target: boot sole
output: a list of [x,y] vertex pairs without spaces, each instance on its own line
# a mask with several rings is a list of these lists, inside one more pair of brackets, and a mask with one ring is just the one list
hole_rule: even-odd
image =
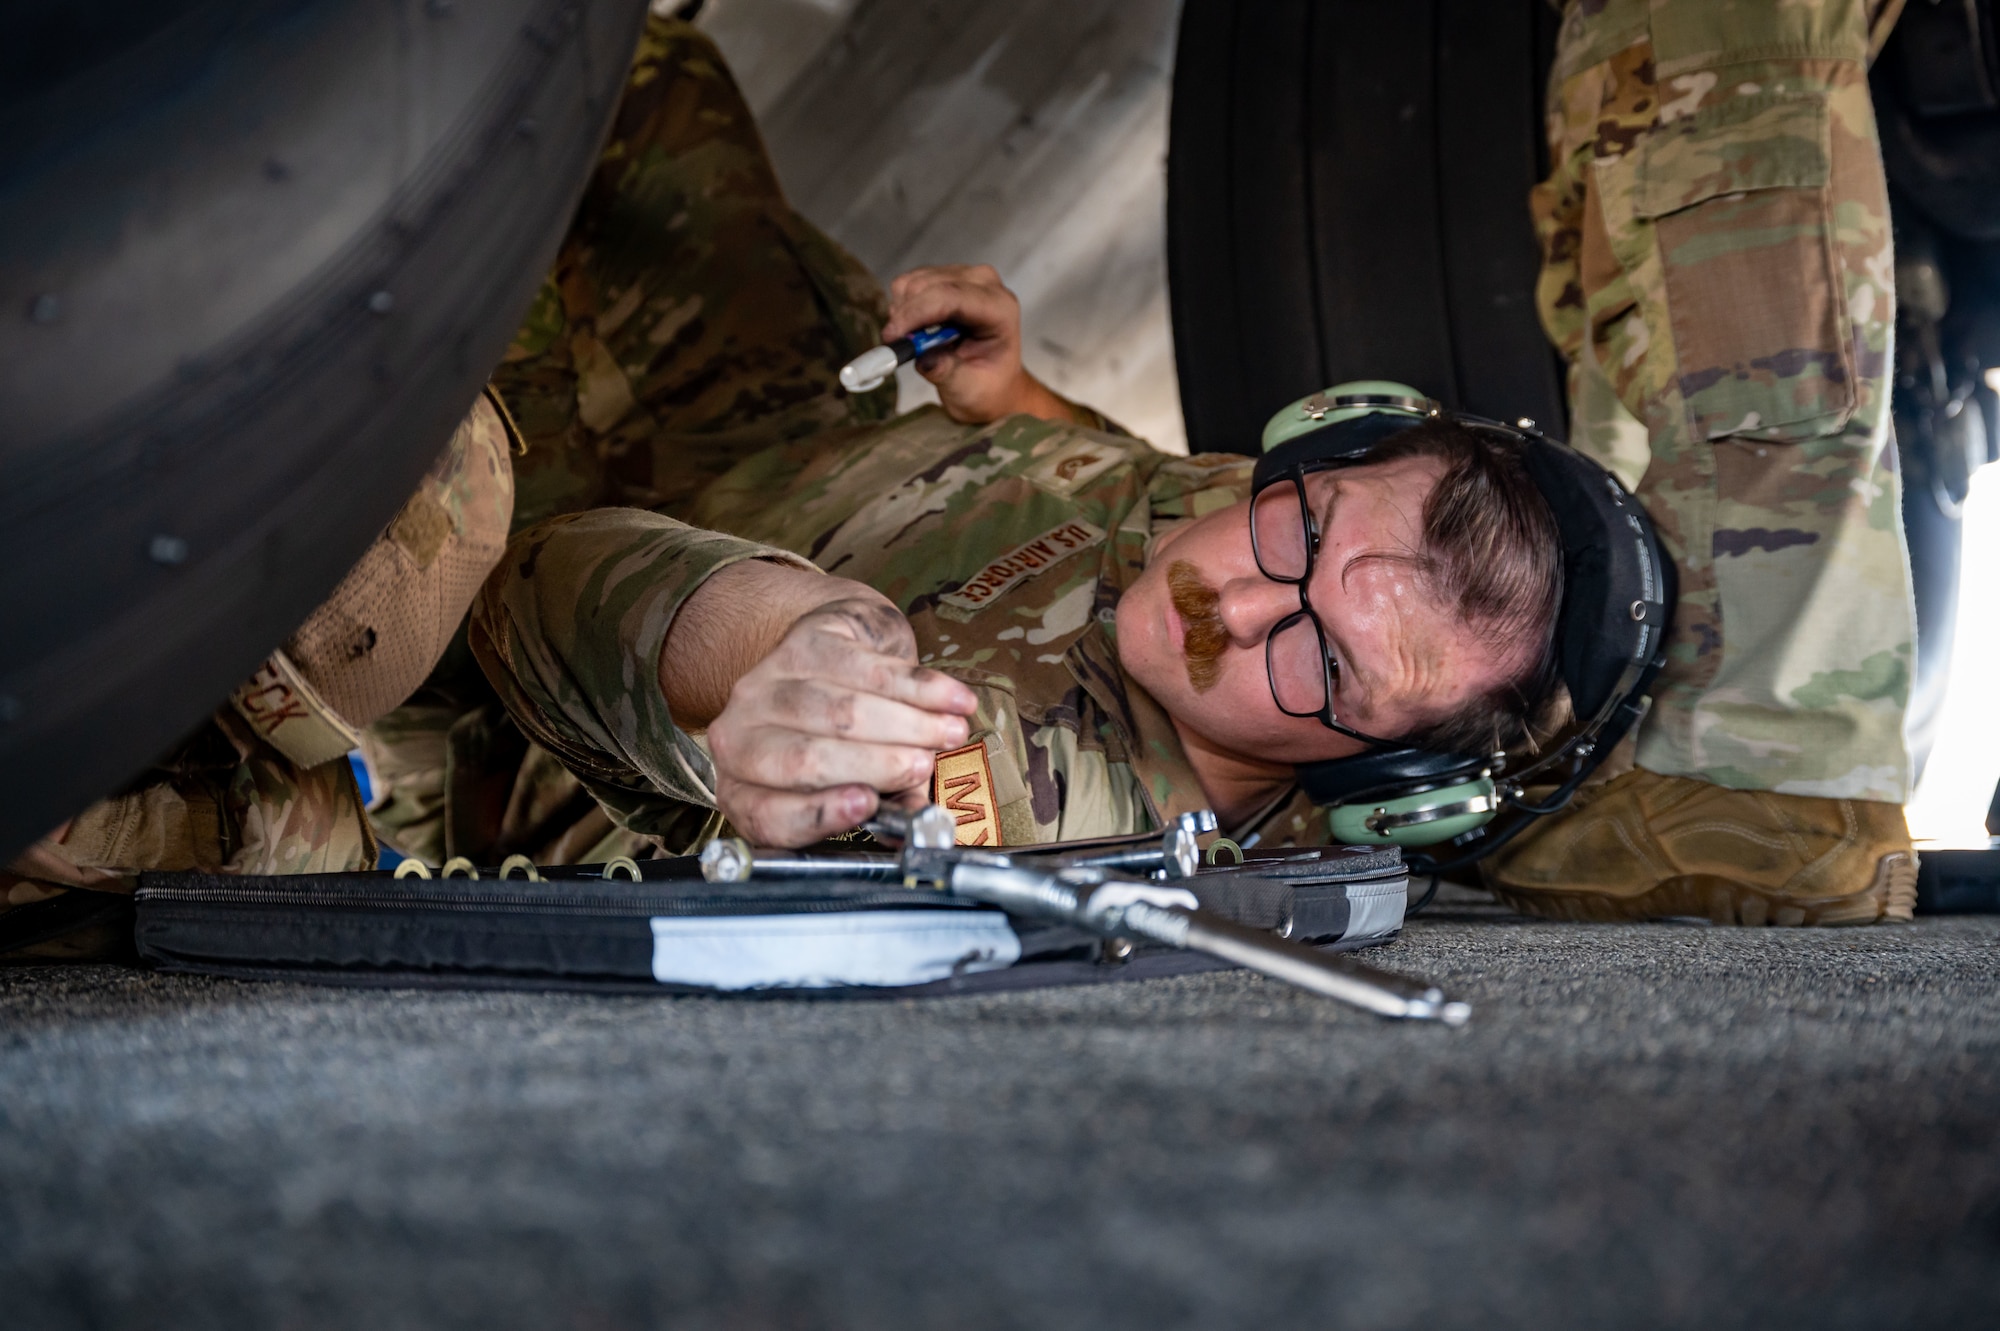
[[1798,927],[1832,927],[1908,921],[1913,917],[1919,861],[1915,852],[1898,851],[1880,857],[1871,885],[1857,893],[1831,898],[1794,898],[1708,874],[1672,878],[1635,897],[1586,892],[1526,892],[1490,884],[1495,897],[1517,913],[1551,919],[1586,922],[1631,922],[1680,917],[1704,917],[1719,925]]

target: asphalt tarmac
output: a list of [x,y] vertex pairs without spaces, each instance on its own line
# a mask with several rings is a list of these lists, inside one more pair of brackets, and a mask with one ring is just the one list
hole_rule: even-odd
[[102,966],[0,970],[0,1326],[25,1327],[1050,1328],[1077,1327],[1989,1326],[2000,1309],[2000,917],[1937,917],[1904,927],[1831,932],[1535,924],[1459,900],[1371,958],[1443,982],[1476,1005],[1467,1029],[1390,1024],[1240,973],[971,998],[834,1003],[348,990],[161,976]]

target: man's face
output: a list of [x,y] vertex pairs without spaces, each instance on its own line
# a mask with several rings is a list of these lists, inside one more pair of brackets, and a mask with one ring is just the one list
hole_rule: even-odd
[[[1501,682],[1513,662],[1459,622],[1452,608],[1436,604],[1415,564],[1404,558],[1358,560],[1364,553],[1406,556],[1419,550],[1423,507],[1445,464],[1433,459],[1411,458],[1312,474],[1305,483],[1308,503],[1322,534],[1307,594],[1340,668],[1332,708],[1340,722],[1370,735],[1395,736],[1434,719],[1469,697]],[[1366,746],[1308,717],[1292,717],[1277,708],[1266,672],[1265,642],[1272,628],[1300,608],[1298,585],[1272,581],[1261,573],[1252,553],[1247,501],[1192,521],[1162,538],[1117,607],[1118,650],[1124,669],[1164,706],[1181,730],[1245,758],[1286,765],[1346,756]],[[1204,588],[1214,593],[1213,610],[1203,614]]]

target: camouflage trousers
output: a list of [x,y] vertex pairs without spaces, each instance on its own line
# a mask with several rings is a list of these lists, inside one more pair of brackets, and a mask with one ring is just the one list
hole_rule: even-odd
[[1552,173],[1532,194],[1544,262],[1537,299],[1546,330],[1569,361],[1573,440],[1636,489],[1678,562],[1680,594],[1668,663],[1637,739],[1636,761],[1647,769],[1735,788],[1903,802],[1910,771],[1902,727],[1913,669],[1914,613],[1892,450],[1886,446],[1895,291],[1886,189],[1866,77],[1872,9],[1862,0],[1727,4],[1720,0],[1575,0],[1567,9],[1548,97]]

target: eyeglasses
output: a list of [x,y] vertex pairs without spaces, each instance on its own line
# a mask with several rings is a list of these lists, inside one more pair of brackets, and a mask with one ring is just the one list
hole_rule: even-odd
[[1287,715],[1314,718],[1330,729],[1381,748],[1393,743],[1357,731],[1339,721],[1332,709],[1341,669],[1306,595],[1322,534],[1306,500],[1303,471],[1297,470],[1271,478],[1252,493],[1250,515],[1250,531],[1254,557],[1260,571],[1270,580],[1297,586],[1301,608],[1278,622],[1266,639],[1267,674],[1275,704]]

